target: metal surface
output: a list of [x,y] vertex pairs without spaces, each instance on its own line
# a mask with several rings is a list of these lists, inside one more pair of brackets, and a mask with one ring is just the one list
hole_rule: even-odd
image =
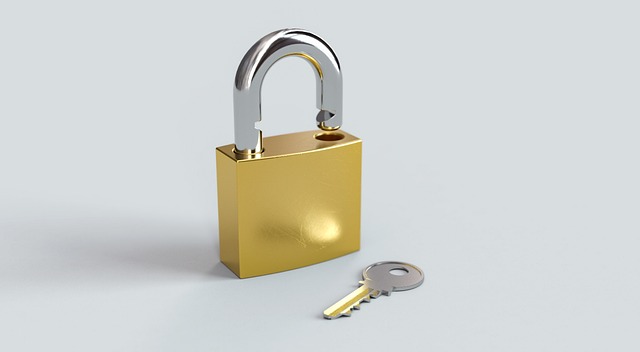
[[244,278],[288,270],[321,262],[359,250],[360,246],[361,175],[362,141],[344,131],[320,132],[316,130],[264,138],[264,151],[261,155],[249,157],[234,153],[232,144],[217,148],[216,155],[217,163],[220,258],[238,277]]
[[[364,284],[373,289],[381,291],[382,294],[389,295],[394,291],[401,291],[413,289],[421,285],[424,280],[424,273],[418,267],[408,263],[387,261],[389,262],[379,262],[371,265],[363,271],[363,276]],[[395,275],[391,273],[393,270],[405,271],[406,273],[402,275]]]
[[[411,264],[400,262],[390,262],[379,262],[371,265],[364,269],[362,276],[363,280],[359,282],[361,286],[325,310],[323,313],[324,318],[332,320],[344,316],[350,316],[352,311],[360,308],[360,303],[365,302],[370,302],[371,298],[376,298],[383,294],[388,296],[394,291],[401,291],[413,289],[421,285],[424,281],[424,273],[416,266]],[[394,275],[392,271],[399,271],[401,275]]]
[[262,131],[255,127],[255,123],[261,121],[260,93],[263,80],[270,67],[277,61],[288,56],[297,56],[306,59],[313,68],[316,76],[317,98],[317,106],[320,110],[316,117],[317,126],[324,130],[338,130],[342,124],[342,78],[339,62],[335,54],[328,44],[318,36],[308,31],[301,29],[283,29],[267,35],[254,44],[245,55],[237,69],[234,87],[235,151],[240,154],[259,154],[263,152]]

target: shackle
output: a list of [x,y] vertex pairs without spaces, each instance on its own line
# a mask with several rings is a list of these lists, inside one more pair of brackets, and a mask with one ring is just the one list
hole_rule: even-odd
[[278,30],[267,35],[255,43],[247,52],[240,63],[235,76],[233,100],[234,100],[234,121],[235,143],[234,151],[238,154],[259,154],[263,153],[262,132],[254,125],[261,120],[261,86],[267,72],[274,63],[287,56],[297,56],[306,59],[314,69],[316,80],[316,105],[320,111],[316,117],[317,126],[321,129],[329,131],[339,129],[342,123],[342,76],[339,62],[334,52],[325,41],[318,36],[306,30],[293,28]]

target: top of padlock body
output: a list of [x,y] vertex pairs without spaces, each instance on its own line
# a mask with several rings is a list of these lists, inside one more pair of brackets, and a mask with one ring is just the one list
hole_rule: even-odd
[[256,122],[261,121],[261,86],[267,72],[274,63],[282,58],[289,56],[296,56],[304,58],[313,66],[316,78],[317,106],[320,110],[316,118],[317,124],[320,129],[329,131],[339,129],[342,123],[342,76],[339,62],[335,54],[328,44],[318,36],[308,31],[301,29],[283,29],[267,35],[254,44],[245,55],[240,64],[236,73],[234,87],[234,106],[235,152],[239,154],[261,154],[263,150],[262,139],[262,131],[255,127]]

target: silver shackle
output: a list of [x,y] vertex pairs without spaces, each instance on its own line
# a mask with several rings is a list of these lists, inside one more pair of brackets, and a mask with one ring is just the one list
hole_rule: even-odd
[[317,125],[322,130],[338,130],[342,123],[342,76],[339,62],[335,54],[328,44],[318,36],[308,31],[301,29],[283,29],[267,35],[254,44],[245,55],[240,63],[236,73],[234,87],[234,110],[235,152],[239,154],[259,154],[263,152],[262,137],[262,131],[256,128],[255,123],[261,121],[261,88],[264,77],[271,66],[280,59],[289,56],[298,56],[307,60],[314,69],[316,80],[316,86],[317,106],[320,110],[316,117]]

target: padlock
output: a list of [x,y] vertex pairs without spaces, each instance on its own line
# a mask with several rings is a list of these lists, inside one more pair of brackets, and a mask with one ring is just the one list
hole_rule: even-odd
[[[341,130],[342,120],[342,75],[339,62],[333,51],[325,41],[311,32],[300,29],[284,29],[269,34],[254,44],[241,61],[235,76],[234,93],[235,144],[218,147],[216,151],[220,260],[240,278],[258,276],[307,266],[342,256],[360,250],[361,179],[362,143],[360,139]],[[317,130],[261,138],[263,133],[254,125],[261,120],[260,93],[265,74],[276,61],[289,56],[298,56],[309,62],[316,76],[317,106],[320,110],[316,117]]]

